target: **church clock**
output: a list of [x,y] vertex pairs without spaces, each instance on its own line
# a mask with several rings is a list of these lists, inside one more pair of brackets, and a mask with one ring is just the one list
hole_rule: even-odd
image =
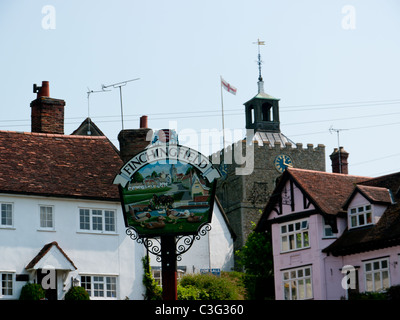
[[289,155],[281,154],[274,159],[274,164],[277,171],[281,173],[288,167],[293,167],[293,162]]

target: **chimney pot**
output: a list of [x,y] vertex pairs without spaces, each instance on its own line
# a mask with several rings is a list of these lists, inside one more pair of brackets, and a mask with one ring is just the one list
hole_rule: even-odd
[[348,174],[348,161],[347,161],[349,154],[347,151],[345,151],[343,147],[338,147],[340,148],[334,148],[334,150],[330,157],[332,164],[332,172],[335,173]]
[[42,81],[42,85],[39,89],[37,93],[37,98],[42,97],[50,97],[49,82],[50,81]]
[[148,116],[146,115],[144,115],[140,117],[140,128],[143,129],[148,128]]

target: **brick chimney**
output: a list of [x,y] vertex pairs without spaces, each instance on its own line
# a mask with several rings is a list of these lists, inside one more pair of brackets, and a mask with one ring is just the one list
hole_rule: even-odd
[[334,148],[334,149],[333,153],[329,156],[332,162],[332,172],[335,173],[348,174],[348,161],[347,161],[349,154],[347,151],[345,151],[343,147],[338,148]]
[[38,133],[64,134],[64,111],[65,101],[58,99],[50,98],[49,81],[42,81],[42,86],[40,87],[35,84],[33,86],[33,92],[37,94],[37,98],[31,102],[31,131]]
[[140,119],[140,129],[133,129],[123,130],[119,132],[118,138],[120,145],[120,156],[124,163],[125,163],[148,146],[151,142],[150,140],[152,136],[152,129],[147,127],[147,116],[142,116]]

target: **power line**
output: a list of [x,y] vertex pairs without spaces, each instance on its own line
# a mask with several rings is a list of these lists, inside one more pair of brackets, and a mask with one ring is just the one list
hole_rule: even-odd
[[[400,104],[400,99],[394,100],[364,101],[354,102],[332,103],[316,104],[312,105],[282,106],[280,108],[282,112],[304,111],[333,109],[370,107],[375,106],[383,105]],[[212,110],[207,109],[196,111],[184,111],[170,112],[148,113],[148,116],[182,115],[183,114],[192,115],[192,117],[207,117],[212,115],[219,116],[220,110]],[[238,108],[226,109],[226,111],[231,111],[233,112],[227,115],[242,115],[245,108],[242,107]],[[0,122],[19,122],[30,121],[30,119],[9,119],[5,120],[0,120]],[[111,118],[120,117],[120,115],[105,115],[101,116],[92,117],[97,119],[104,118]],[[132,114],[130,115],[125,115],[125,117],[139,117],[143,114]],[[70,117],[65,120],[82,119],[82,117]],[[319,120],[313,121],[331,121],[345,119],[344,117],[339,119],[325,120]],[[177,118],[189,118],[189,116],[183,116]],[[385,114],[385,115],[398,114],[398,113]],[[154,118],[158,120],[165,118]],[[296,109],[294,110],[284,110],[286,109]],[[372,116],[382,116],[380,114]],[[286,124],[289,125],[296,124],[298,123]],[[302,122],[306,124],[310,122]],[[325,107],[330,106],[329,109]],[[319,108],[313,108],[315,107],[321,107]],[[308,109],[301,109],[306,108]]]

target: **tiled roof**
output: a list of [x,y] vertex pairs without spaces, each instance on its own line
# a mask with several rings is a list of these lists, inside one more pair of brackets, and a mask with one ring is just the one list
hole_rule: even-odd
[[331,253],[336,256],[345,255],[388,247],[400,244],[400,173],[397,173],[376,178],[372,178],[300,169],[290,168],[285,171],[264,211],[264,213],[257,226],[256,230],[261,231],[265,230],[268,223],[268,214],[276,204],[279,199],[283,187],[287,180],[292,178],[295,183],[311,200],[317,209],[317,213],[335,215],[344,211],[354,195],[358,192],[362,194],[372,203],[376,203],[383,204],[388,206],[384,213],[376,224],[358,228],[346,229],[338,239],[322,251],[327,253]]
[[332,214],[334,215],[342,211],[342,207],[344,203],[348,198],[357,183],[367,180],[371,178],[344,174],[330,173],[293,168],[289,168],[287,171],[309,196],[315,205],[325,214]]
[[389,189],[382,187],[378,187],[362,185],[357,185],[353,192],[349,198],[346,202],[342,208],[347,209],[351,201],[356,194],[359,193],[372,203],[388,204],[392,204],[392,199],[391,192]]
[[113,179],[123,164],[116,149],[110,141],[104,136],[94,137],[54,134],[32,133],[5,131],[0,131],[0,193],[27,194],[63,197],[85,198],[107,200],[119,200],[118,186],[113,185]]
[[286,182],[291,178],[299,186],[316,208],[319,213],[324,214],[335,215],[343,211],[342,206],[349,196],[357,183],[367,180],[371,178],[358,176],[310,170],[294,168],[288,168],[282,175],[260,219],[255,230],[260,231],[265,230],[268,224],[268,215],[279,201],[281,193]]
[[28,270],[31,269],[35,268],[35,266],[50,250],[53,246],[57,246],[56,247],[61,253],[68,262],[76,269],[77,269],[73,262],[66,254],[61,248],[58,244],[58,243],[54,241],[45,245],[44,246],[40,251],[28,264],[25,268]]
[[[361,183],[357,188],[369,191],[369,196],[375,199],[387,199],[383,190],[391,190],[393,194],[393,199],[391,198],[388,207],[380,219],[376,224],[365,227],[349,229],[346,229],[340,237],[332,244],[322,251],[331,253],[336,256],[345,255],[388,247],[400,244],[400,196],[398,192],[400,185],[400,172],[388,175],[371,179]],[[365,188],[366,185],[371,187]]]
[[81,124],[75,131],[71,133],[71,135],[75,135],[94,136],[104,136],[104,134],[91,119],[89,117],[85,119]]

